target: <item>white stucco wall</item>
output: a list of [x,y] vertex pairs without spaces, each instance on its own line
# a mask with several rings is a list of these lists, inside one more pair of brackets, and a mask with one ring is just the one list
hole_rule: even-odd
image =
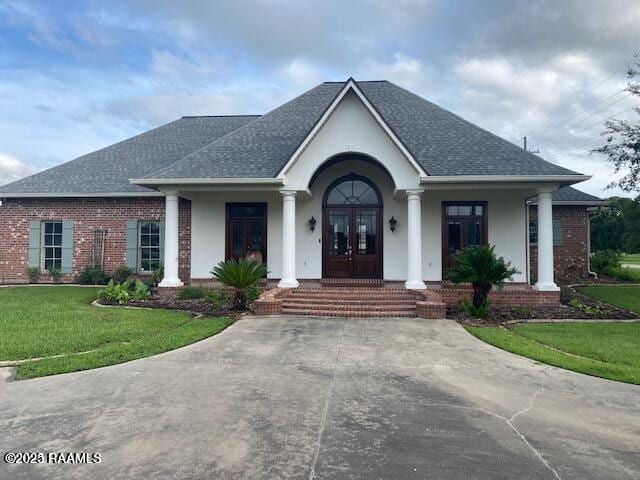
[[[393,195],[393,184],[384,171],[372,164],[360,161],[348,161],[331,166],[318,177],[311,188],[312,198],[299,194],[296,203],[296,270],[299,279],[316,279],[322,277],[322,198],[329,184],[335,179],[352,172],[365,176],[377,184],[381,191],[384,203],[382,216],[383,242],[383,275],[386,280],[405,280],[407,273],[407,202],[403,193]],[[525,192],[514,190],[480,190],[474,191],[453,190],[425,192],[422,203],[423,265],[424,280],[441,281],[442,261],[442,201],[488,201],[488,242],[496,246],[496,253],[508,260],[523,273],[514,277],[515,282],[526,282],[526,223]],[[225,258],[225,202],[267,202],[267,238],[269,278],[280,278],[282,259],[281,235],[282,201],[278,192],[223,192],[200,194],[192,199],[192,278],[208,278],[211,267]],[[392,215],[398,222],[396,232],[392,233],[387,222]],[[307,223],[313,215],[317,221],[315,232],[311,232]]]
[[426,191],[422,201],[423,223],[422,227],[423,269],[425,280],[431,280],[438,281],[442,279],[442,201],[488,201],[488,242],[494,246],[497,256],[502,256],[522,273],[513,277],[513,282],[526,282],[527,263],[526,258],[526,238],[527,232],[525,198],[530,192],[522,190],[477,190]]
[[355,152],[368,155],[383,164],[392,176],[394,180],[396,189],[416,188],[420,182],[418,173],[355,94],[351,92],[346,94],[322,128],[286,174],[284,180],[287,189],[305,190],[315,171],[328,159],[338,154],[349,152]]
[[280,278],[282,263],[282,249],[281,245],[282,231],[282,202],[278,192],[226,192],[192,194],[192,206],[191,210],[192,226],[191,278],[209,278],[212,267],[225,259],[225,241],[226,203],[243,202],[256,202],[267,203],[267,265],[269,272],[269,278]]

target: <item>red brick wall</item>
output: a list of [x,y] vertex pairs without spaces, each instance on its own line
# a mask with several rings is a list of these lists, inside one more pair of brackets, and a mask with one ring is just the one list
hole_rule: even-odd
[[[565,283],[588,277],[588,216],[586,206],[561,206],[553,205],[553,219],[562,222],[562,245],[554,245],[554,271],[556,283]],[[537,246],[531,245],[530,252],[531,282],[535,283],[537,276]],[[530,206],[530,221],[537,221],[537,206]]]
[[[74,220],[73,274],[64,275],[64,281],[71,282],[80,271],[92,263],[93,241],[93,229],[102,228],[107,230],[104,254],[104,269],[110,273],[117,267],[125,264],[126,220],[163,220],[165,215],[164,197],[140,197],[138,198],[71,198],[49,199],[4,199],[0,208],[0,283],[27,282],[29,221],[34,220]],[[179,274],[183,281],[188,281],[190,276],[191,227],[191,203],[187,200],[181,198],[179,208]]]

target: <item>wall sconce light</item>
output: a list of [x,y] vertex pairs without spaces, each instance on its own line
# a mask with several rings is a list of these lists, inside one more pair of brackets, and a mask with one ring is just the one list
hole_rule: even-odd
[[391,232],[395,232],[397,223],[397,220],[392,216],[389,220],[389,224]]
[[308,222],[311,231],[312,233],[315,229],[315,226],[317,222],[315,218],[312,216]]

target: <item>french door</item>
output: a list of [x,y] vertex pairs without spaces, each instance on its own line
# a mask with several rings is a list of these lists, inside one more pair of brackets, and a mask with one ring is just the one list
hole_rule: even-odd
[[247,258],[266,263],[267,255],[267,205],[254,203],[227,203],[226,222],[226,258]]
[[377,207],[345,206],[343,207],[325,207],[325,212],[323,224],[323,277],[328,278],[382,278],[382,247],[381,208]]

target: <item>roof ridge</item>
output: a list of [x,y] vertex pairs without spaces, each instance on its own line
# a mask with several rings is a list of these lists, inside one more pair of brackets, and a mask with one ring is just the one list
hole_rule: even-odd
[[[579,174],[579,173],[556,164],[530,152],[523,149],[519,146],[512,142],[490,131],[481,126],[474,123],[447,109],[436,104],[419,95],[404,88],[390,81],[385,81],[388,83],[418,99],[429,104],[448,115],[459,121],[483,131],[499,141],[500,142],[522,150],[523,152],[539,161],[541,161],[554,166],[562,168],[572,173]],[[424,149],[423,149],[420,153],[424,152]]]
[[184,115],[180,118],[219,118],[240,117],[260,117],[263,115],[261,114],[231,114],[227,115]]

